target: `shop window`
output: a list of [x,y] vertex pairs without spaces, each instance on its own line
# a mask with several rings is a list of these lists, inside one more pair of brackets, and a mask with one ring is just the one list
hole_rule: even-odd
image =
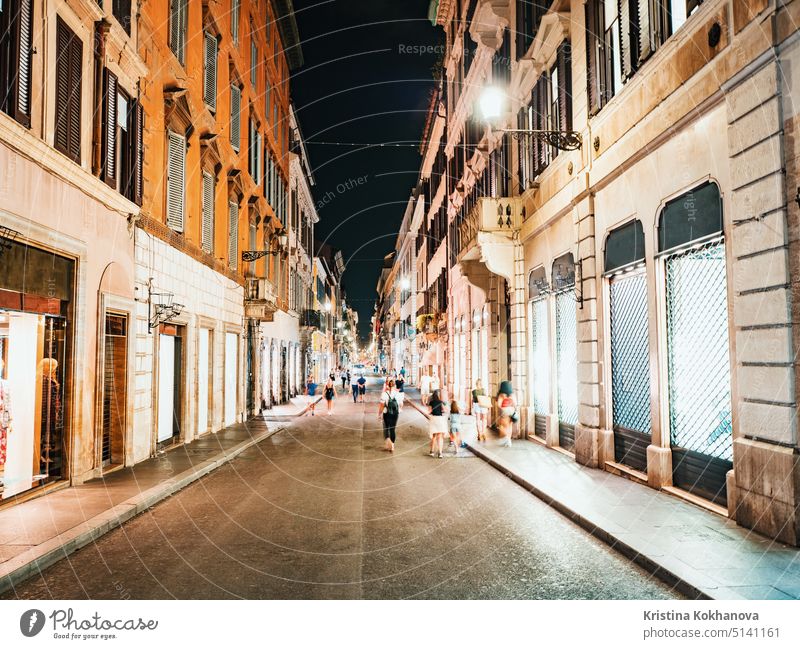
[[573,257],[570,252],[554,260],[552,272],[553,288],[555,292],[556,332],[557,410],[559,422],[559,444],[570,451],[574,445],[574,427],[578,421],[577,373],[577,328],[575,282],[575,271]]
[[721,197],[716,184],[708,182],[669,202],[664,207],[658,229],[659,250],[663,252],[683,245],[687,243],[719,235],[723,230]]
[[56,107],[54,141],[55,148],[80,165],[81,159],[81,122],[82,57],[83,43],[70,29],[62,19],[58,16],[56,35],[56,73],[55,77],[56,93]]
[[31,88],[33,0],[3,0],[0,4],[0,79],[0,109],[26,127],[30,127],[31,111]]

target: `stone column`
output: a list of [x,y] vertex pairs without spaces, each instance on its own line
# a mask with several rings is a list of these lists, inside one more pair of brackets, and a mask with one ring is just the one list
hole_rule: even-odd
[[724,205],[729,234],[729,289],[733,307],[734,356],[733,360],[734,438],[734,470],[728,474],[728,512],[740,524],[796,546],[800,540],[798,524],[798,493],[799,479],[795,414],[797,400],[795,383],[792,314],[797,310],[792,298],[789,246],[795,248],[792,258],[796,260],[796,229],[793,242],[787,223],[787,192],[784,175],[783,100],[785,78],[771,50],[760,68],[723,86],[727,109],[729,158],[732,189],[731,197]]
[[574,208],[578,235],[578,250],[576,280],[576,297],[583,297],[576,305],[578,350],[578,423],[575,428],[575,453],[576,461],[587,466],[600,467],[600,357],[598,330],[597,279],[595,225],[593,200],[589,198]]

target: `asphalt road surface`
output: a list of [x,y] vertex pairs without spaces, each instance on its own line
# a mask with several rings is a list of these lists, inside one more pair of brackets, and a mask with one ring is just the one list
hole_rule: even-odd
[[375,403],[378,387],[372,380],[367,404],[354,404],[348,394],[336,399],[333,417],[318,407],[316,416],[296,419],[288,427],[172,497],[3,595],[7,598],[107,599],[210,598],[333,598],[560,599],[673,598],[679,595],[475,457],[433,459],[427,455],[426,421],[407,405],[401,413],[396,453],[385,452]]

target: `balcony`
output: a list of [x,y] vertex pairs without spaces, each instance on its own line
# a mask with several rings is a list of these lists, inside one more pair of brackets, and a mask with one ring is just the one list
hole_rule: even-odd
[[513,270],[515,237],[518,233],[525,216],[521,200],[517,197],[480,197],[465,218],[459,225],[459,242],[457,259],[462,271],[474,285],[481,287],[487,282],[487,272],[497,274],[511,281]]
[[261,278],[251,278],[247,280],[244,304],[245,318],[252,319],[264,322],[272,322],[274,319],[274,314],[277,309],[277,298],[274,287],[268,280]]

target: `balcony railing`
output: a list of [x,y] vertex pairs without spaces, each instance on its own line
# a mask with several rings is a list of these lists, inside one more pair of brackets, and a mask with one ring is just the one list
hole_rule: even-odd
[[244,305],[246,318],[269,322],[273,321],[278,301],[274,287],[269,280],[261,278],[249,278],[245,288],[245,294]]

